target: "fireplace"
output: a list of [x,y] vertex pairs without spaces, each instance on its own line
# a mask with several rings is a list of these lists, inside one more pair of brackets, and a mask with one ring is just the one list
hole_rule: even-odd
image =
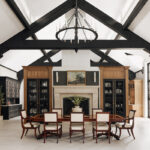
[[[73,102],[69,99],[74,97],[67,97],[63,98],[63,115],[66,116],[70,115],[70,114],[72,111],[72,109],[75,105],[74,106]],[[84,97],[83,96],[84,100],[83,102],[82,100],[79,106],[82,108],[84,115],[89,115],[89,98]]]
[[[98,95],[99,87],[97,86],[54,86],[54,95],[53,108],[62,108],[63,112],[63,116],[66,112],[64,112],[64,98],[68,97],[72,97],[77,96],[84,97],[88,99],[88,113],[86,114],[91,115],[92,115],[92,108],[98,108],[99,104],[100,104],[98,96],[99,94]],[[70,110],[70,112],[73,106],[68,106],[66,107],[71,107]],[[70,104],[65,104],[68,105],[72,105]],[[70,113],[69,111],[68,114]]]

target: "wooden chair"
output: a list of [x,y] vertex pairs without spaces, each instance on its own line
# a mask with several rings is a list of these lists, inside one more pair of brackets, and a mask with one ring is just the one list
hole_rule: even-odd
[[62,117],[62,108],[54,108],[53,107],[52,112],[57,112],[58,113],[58,117]]
[[57,144],[58,142],[58,137],[61,137],[62,135],[62,125],[58,124],[58,113],[56,112],[53,112],[49,113],[44,113],[44,144],[45,142],[46,137],[47,139],[47,134],[55,134],[57,137]]
[[107,135],[109,140],[109,144],[110,142],[110,135],[111,129],[110,118],[110,114],[106,112],[97,112],[96,115],[96,123],[94,127],[93,128],[93,140],[95,137],[95,132],[96,134],[96,142],[97,144],[98,135]]
[[71,144],[71,139],[73,131],[74,132],[82,132],[83,134],[83,144],[84,142],[85,133],[84,120],[84,114],[80,112],[72,112],[70,116],[70,142]]
[[40,123],[32,122],[32,119],[31,118],[27,116],[27,114],[25,110],[22,110],[20,113],[21,118],[21,122],[22,128],[23,129],[21,138],[22,140],[25,130],[26,130],[25,136],[26,135],[29,129],[34,129],[34,133],[36,138],[37,138],[36,130],[38,129],[40,135]]
[[134,123],[134,119],[136,110],[130,110],[129,115],[124,121],[125,122],[120,123],[116,123],[116,133],[114,134],[117,134],[117,130],[118,128],[120,132],[119,135],[119,139],[121,135],[121,130],[124,129],[125,129],[129,132],[128,133],[130,137],[130,130],[134,139],[135,139],[134,132],[133,134]]
[[92,118],[96,118],[96,113],[99,112],[103,112],[103,109],[99,108],[92,108]]

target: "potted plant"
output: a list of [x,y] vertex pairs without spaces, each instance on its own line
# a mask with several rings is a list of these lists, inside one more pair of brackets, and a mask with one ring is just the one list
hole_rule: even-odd
[[75,112],[82,112],[82,108],[79,107],[81,106],[79,106],[82,100],[83,101],[86,99],[84,97],[76,96],[72,97],[70,97],[69,100],[71,100],[75,106],[76,107],[72,108],[72,111]]
[[4,93],[2,91],[2,86],[0,86],[0,120],[3,120],[3,116],[1,116],[1,106],[3,103],[4,97]]

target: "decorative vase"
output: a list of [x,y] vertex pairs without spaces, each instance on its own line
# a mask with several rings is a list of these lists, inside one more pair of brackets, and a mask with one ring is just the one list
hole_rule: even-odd
[[82,108],[79,107],[81,106],[74,106],[76,107],[72,108],[72,112],[82,112]]

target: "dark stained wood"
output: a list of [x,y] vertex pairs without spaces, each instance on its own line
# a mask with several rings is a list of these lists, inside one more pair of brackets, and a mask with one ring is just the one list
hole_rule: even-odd
[[31,24],[29,28],[31,29],[29,29],[27,28],[17,34],[1,44],[0,47],[0,53],[1,55],[9,50],[9,48],[3,48],[4,45],[4,47],[10,42],[17,41],[26,39],[31,36],[32,36],[33,33],[35,33],[43,28],[58,18],[66,13],[70,10],[75,6],[75,1],[73,0],[69,0],[65,1],[65,2],[54,9],[39,19],[35,21],[35,22]]
[[146,51],[150,53],[150,43],[146,41],[128,29],[124,29],[123,25],[115,20],[111,17],[106,14],[95,7],[91,4],[84,0],[80,0],[78,5],[80,9],[84,11],[102,23],[116,32],[120,35],[124,37],[129,40],[135,40],[140,43],[143,44],[141,43],[145,44],[147,50]]
[[[84,40],[80,40],[79,44],[78,44],[73,41],[72,40],[72,44],[70,41],[63,42],[56,40],[22,40],[18,42],[18,41],[9,42],[8,44],[2,46],[1,44],[1,49],[20,49],[18,50],[24,49],[28,50],[35,49],[58,49],[73,50],[77,49],[81,50],[81,49],[85,50],[90,49],[96,49],[103,48],[101,49],[111,48],[117,50],[117,48],[149,48],[150,50],[149,43],[146,43],[135,40],[134,41],[124,40],[97,40],[92,42],[88,41],[87,40],[86,44]],[[2,51],[3,53],[3,50]]]
[[[110,114],[110,121],[113,122],[120,122],[124,121],[125,118],[121,116],[113,114],[114,115]],[[37,122],[44,122],[44,116],[42,115],[37,115],[33,117],[32,116],[32,121]],[[84,121],[87,122],[91,122],[96,121],[96,117],[94,118],[91,116],[84,116]],[[69,122],[70,121],[70,117],[64,117],[58,116],[58,121],[61,122]]]

